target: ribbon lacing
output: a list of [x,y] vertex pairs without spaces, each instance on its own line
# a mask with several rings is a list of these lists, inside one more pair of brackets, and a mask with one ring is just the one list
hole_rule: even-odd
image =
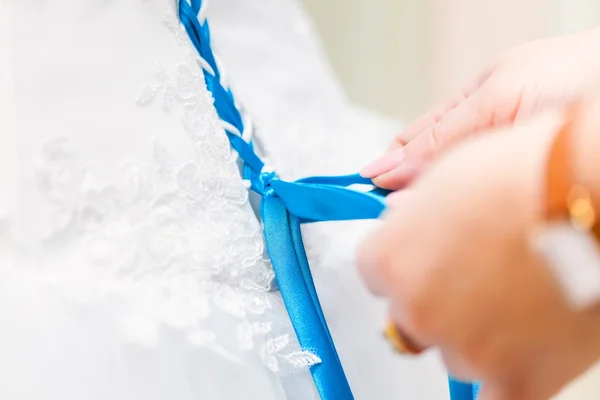
[[304,248],[300,227],[301,223],[340,220],[373,219],[378,218],[385,208],[384,196],[388,193],[377,188],[367,192],[353,190],[352,185],[372,185],[372,181],[357,175],[311,177],[291,182],[283,180],[256,155],[252,142],[252,126],[247,114],[243,117],[211,48],[209,27],[206,21],[207,0],[180,0],[178,6],[179,18],[199,56],[198,62],[203,71],[207,88],[214,98],[214,106],[231,145],[243,162],[242,175],[248,186],[261,196],[261,217],[263,222],[266,246],[273,268],[279,289],[298,340],[303,349],[317,354],[321,362],[309,367],[321,400],[349,400],[353,397],[321,308]]

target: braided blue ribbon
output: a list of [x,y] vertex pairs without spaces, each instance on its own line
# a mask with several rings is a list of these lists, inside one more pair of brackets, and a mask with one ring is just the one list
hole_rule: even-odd
[[[210,34],[208,24],[197,16],[201,14],[202,0],[179,0],[179,18],[202,60],[202,67],[207,88],[212,94],[217,115],[224,123],[226,133],[231,145],[243,162],[243,178],[250,181],[251,189],[262,196],[261,211],[267,249],[270,257],[278,286],[299,342],[303,349],[314,351],[322,361],[309,369],[322,400],[351,400],[353,396],[342,367],[321,308],[304,248],[300,227],[301,223],[324,221],[366,219],[378,218],[385,208],[384,198],[387,192],[377,189],[367,192],[355,191],[349,187],[356,184],[372,185],[372,181],[357,174],[341,176],[311,177],[291,182],[280,179],[275,173],[265,170],[265,165],[255,153],[252,144],[245,141],[239,133],[244,132],[243,121],[231,91],[222,84],[220,72],[210,45]],[[456,400],[471,400],[471,397],[457,397]]]

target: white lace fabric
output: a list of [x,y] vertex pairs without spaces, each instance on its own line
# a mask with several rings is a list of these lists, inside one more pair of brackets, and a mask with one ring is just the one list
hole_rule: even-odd
[[[226,137],[218,120],[194,53],[178,23],[173,5],[168,0],[108,0],[27,2],[8,0],[10,27],[11,103],[14,128],[0,122],[6,152],[15,156],[2,158],[3,171],[13,171],[0,198],[7,206],[0,241],[0,355],[0,399],[247,399],[315,398],[307,367],[319,362],[318,356],[300,349],[275,284],[260,227]],[[214,44],[238,98],[254,119],[257,144],[265,149],[268,160],[285,177],[354,171],[380,149],[387,137],[369,141],[364,132],[392,132],[392,123],[350,107],[325,63],[305,16],[294,2],[265,0],[223,0],[212,2],[209,14]],[[394,360],[377,333],[384,309],[369,298],[357,280],[352,264],[353,245],[364,230],[328,224],[305,228],[307,245],[324,309],[357,398],[395,398],[395,394],[446,393],[443,371],[431,359],[416,363]],[[435,390],[427,382],[427,373],[441,380]],[[401,386],[388,376],[405,373]]]

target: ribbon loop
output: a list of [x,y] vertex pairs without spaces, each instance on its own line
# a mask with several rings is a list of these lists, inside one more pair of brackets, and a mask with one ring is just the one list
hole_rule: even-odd
[[301,181],[287,182],[280,179],[272,179],[271,186],[275,192],[282,200],[288,210],[294,215],[306,221],[334,221],[378,218],[385,208],[384,197],[356,191],[347,187],[329,184],[305,183]]

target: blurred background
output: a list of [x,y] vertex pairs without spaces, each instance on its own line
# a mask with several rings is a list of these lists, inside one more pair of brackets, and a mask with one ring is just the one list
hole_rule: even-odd
[[434,103],[447,97],[467,83],[482,68],[505,50],[520,43],[538,38],[579,31],[600,25],[600,0],[304,0],[320,34],[331,61],[352,101],[388,115],[410,119]]

